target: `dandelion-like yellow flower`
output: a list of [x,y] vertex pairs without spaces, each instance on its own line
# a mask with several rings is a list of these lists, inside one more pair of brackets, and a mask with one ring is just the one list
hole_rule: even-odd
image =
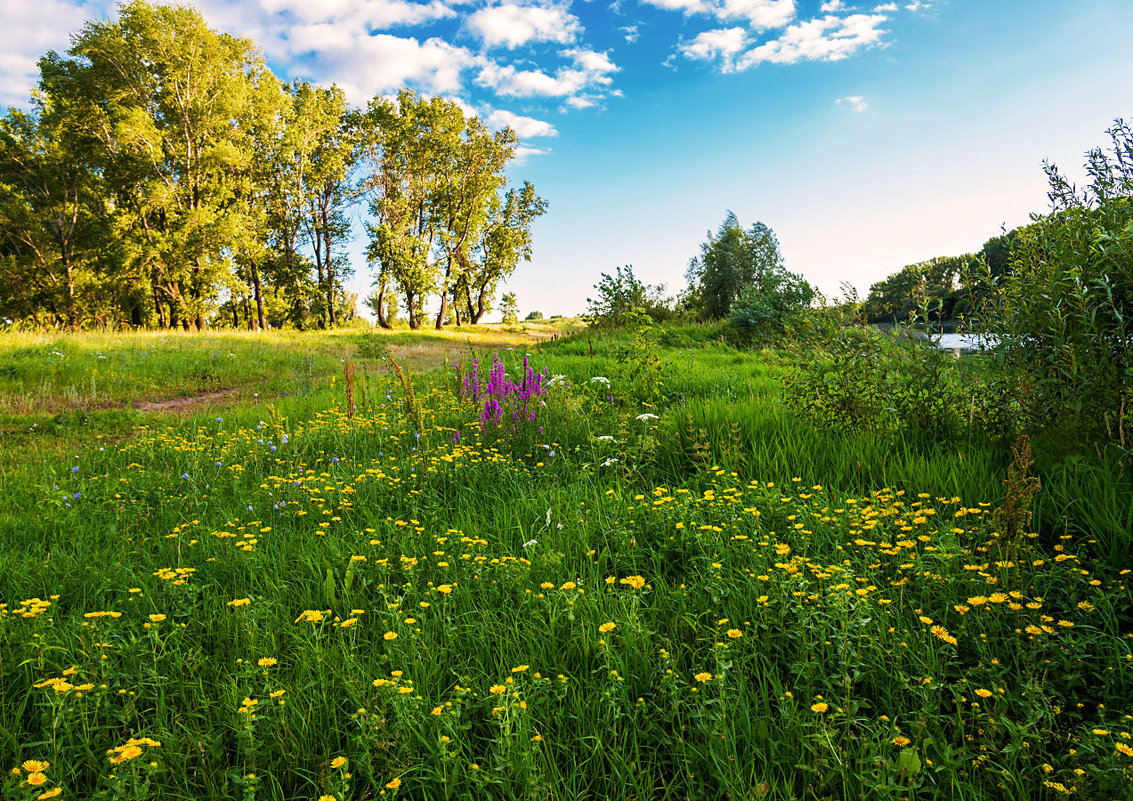
[[385,786],[390,789],[397,789],[401,786],[401,782],[400,778],[395,778],[388,782]]
[[338,801],[333,795],[328,794],[324,794],[319,797],[318,801]]
[[530,665],[524,664],[512,668],[511,673],[521,673],[527,671]]
[[344,756],[338,756],[331,761],[330,766],[332,769],[336,769],[340,768],[345,765],[347,760]]
[[828,704],[824,702],[817,702],[811,705],[811,711],[821,714],[826,712],[829,708]]
[[975,694],[982,698],[986,699],[992,696],[993,694],[992,692],[986,689],[982,688],[975,689]]
[[1133,757],[1133,747],[1131,747],[1127,744],[1123,742],[1118,742],[1116,745],[1116,751],[1128,757]]
[[619,583],[627,585],[635,589],[640,589],[645,586],[645,581],[643,577],[639,575],[633,575],[621,579]]
[[40,786],[47,782],[47,776],[42,772],[31,772],[26,779],[27,784],[31,786]]
[[489,690],[490,694],[495,695],[501,695],[506,691],[506,687],[501,684],[490,686]]
[[412,687],[403,686],[398,688],[398,693],[403,695],[412,693],[414,691]]
[[698,682],[705,682],[710,681],[713,677],[711,673],[706,671],[695,674],[693,678]]
[[351,617],[344,620],[340,623],[340,628],[350,628],[357,624],[358,620],[359,619]]
[[325,617],[324,613],[319,610],[306,610],[297,617],[295,622],[305,621],[306,622],[318,623],[323,621]]
[[46,801],[57,797],[62,794],[62,790],[60,787],[56,787],[37,795],[37,801]]
[[436,587],[437,591],[443,594],[451,594],[453,590],[452,586],[448,584],[443,584]]
[[616,623],[612,622],[607,622],[600,625],[598,629],[600,633],[608,633],[616,628]]
[[910,739],[902,735],[898,735],[892,739],[892,743],[898,747],[902,747],[907,746],[911,742]]
[[387,641],[392,641],[398,639],[398,634],[392,631],[388,631],[383,635],[383,639]]
[[234,599],[226,604],[232,607],[240,607],[245,606],[250,604],[250,598],[244,598]]
[[50,767],[50,763],[45,760],[28,760],[22,763],[22,766],[24,770],[30,773],[39,772],[43,772]]
[[152,614],[148,616],[150,621],[157,623],[158,622],[162,622],[168,618],[165,614]]
[[743,632],[738,629],[729,629],[726,633],[729,638],[736,639],[743,637]]
[[270,667],[274,666],[278,664],[278,659],[271,657],[266,657],[258,659],[257,665],[261,667]]
[[576,588],[576,583],[569,581],[561,585],[560,589],[565,590],[571,590]]

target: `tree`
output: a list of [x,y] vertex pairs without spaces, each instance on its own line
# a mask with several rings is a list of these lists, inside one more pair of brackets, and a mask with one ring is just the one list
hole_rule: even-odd
[[503,170],[513,156],[517,137],[509,128],[491,134],[477,118],[466,118],[459,105],[440,98],[424,99],[406,89],[395,103],[375,97],[362,121],[365,132],[365,186],[374,223],[368,226],[370,236],[369,259],[377,268],[376,286],[381,297],[395,285],[402,294],[412,328],[421,325],[419,309],[427,296],[438,294],[440,302],[435,324],[438,329],[448,320],[478,322],[490,306],[499,281],[511,274],[520,260],[531,258],[531,220],[545,212],[546,205],[529,184],[500,196],[507,183]]
[[518,304],[516,295],[513,291],[504,294],[501,300],[501,320],[504,324],[513,325],[518,322]]
[[644,314],[654,321],[662,320],[672,315],[671,302],[665,297],[663,285],[646,285],[635,276],[632,265],[616,268],[614,275],[602,273],[596,286],[597,298],[587,298],[588,309],[585,318],[589,326],[601,328],[619,328],[631,322],[640,314]]
[[761,222],[756,222],[748,231],[743,229],[734,213],[729,212],[715,235],[709,232],[707,241],[701,246],[701,255],[691,260],[686,276],[700,302],[703,315],[713,319],[727,317],[733,304],[748,287],[758,293],[795,292],[805,282],[798,276],[785,270],[774,231]]
[[135,1],[121,7],[119,20],[87,22],[64,58],[50,52],[41,62],[41,88],[47,95],[65,104],[92,144],[100,172],[112,189],[117,226],[133,266],[149,275],[154,303],[163,324],[201,328],[221,275],[228,270],[227,249],[239,220],[236,186],[252,155],[249,138],[252,90],[259,81],[275,81],[250,41],[212,31],[197,12],[185,6],[155,6]]
[[1097,147],[1086,154],[1086,169],[1090,182],[1079,191],[1053,164],[1045,164],[1052,210],[1047,216],[1033,216],[1033,224],[1020,230],[1013,246],[1006,275],[985,275],[986,292],[977,309],[984,330],[999,338],[998,358],[1024,375],[1023,389],[1032,428],[1060,433],[1070,445],[1109,437],[1124,442],[1133,428],[1133,418],[1127,411],[1133,404],[1133,129],[1120,119],[1107,132],[1112,143],[1108,152]]
[[0,121],[0,284],[4,289],[0,299],[0,314],[40,321],[40,314],[46,311],[54,324],[78,328],[85,306],[80,287],[96,287],[106,276],[99,271],[100,254],[110,244],[102,182],[86,158],[64,115],[52,106],[49,98],[41,94],[31,115],[11,108]]

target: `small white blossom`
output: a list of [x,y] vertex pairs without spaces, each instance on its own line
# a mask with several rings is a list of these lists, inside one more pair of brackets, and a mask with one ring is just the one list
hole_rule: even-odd
[[589,379],[590,383],[598,382],[607,385],[610,383],[608,378],[601,376],[596,376]]
[[645,421],[653,419],[659,419],[659,416],[651,413],[645,413],[640,415],[635,418],[640,421]]
[[603,467],[607,467],[618,464],[618,459],[614,458],[610,458],[606,460],[600,465]]
[[522,548],[526,548],[534,546],[538,544],[538,539],[531,539],[523,544]]
[[616,441],[614,437],[610,435],[603,435],[596,438],[596,441],[601,442],[612,442],[616,444]]

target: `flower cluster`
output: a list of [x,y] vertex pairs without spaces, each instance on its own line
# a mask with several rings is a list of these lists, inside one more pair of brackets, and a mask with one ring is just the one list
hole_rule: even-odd
[[536,413],[534,400],[546,392],[546,371],[536,373],[524,355],[521,380],[517,382],[508,378],[502,361],[497,355],[493,360],[486,383],[481,384],[478,361],[474,359],[470,370],[464,379],[462,395],[478,403],[482,402],[480,421],[482,426],[492,425],[498,427],[506,414],[510,414],[513,423],[517,425],[524,421],[535,421]]

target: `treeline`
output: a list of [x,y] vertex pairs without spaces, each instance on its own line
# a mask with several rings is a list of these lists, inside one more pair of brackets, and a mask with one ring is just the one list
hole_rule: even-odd
[[990,284],[1008,275],[1011,270],[1012,249],[1031,226],[1024,226],[987,240],[979,252],[953,256],[937,257],[909,265],[871,285],[868,296],[862,303],[861,313],[866,321],[872,323],[903,323],[912,317],[935,323],[957,322],[974,314],[980,298],[986,296]]
[[354,268],[347,255],[354,213],[367,209],[367,258],[375,273],[375,293],[367,300],[385,327],[404,309],[411,327],[423,325],[427,303],[440,306],[433,323],[478,322],[492,307],[499,283],[532,254],[531,224],[547,207],[528,182],[510,190],[503,170],[515,154],[517,135],[509,128],[493,132],[452,102],[402,91],[395,103],[377,96],[363,109],[349,109],[341,89],[277,79],[251,41],[212,30],[193,8],[135,2],[121,7],[118,20],[87,22],[64,56],[50,51],[40,61],[40,79],[28,111],[9,108],[0,121],[0,319],[38,326],[123,326],[197,329],[213,324],[247,327],[333,327],[354,315],[356,299],[344,287]]

